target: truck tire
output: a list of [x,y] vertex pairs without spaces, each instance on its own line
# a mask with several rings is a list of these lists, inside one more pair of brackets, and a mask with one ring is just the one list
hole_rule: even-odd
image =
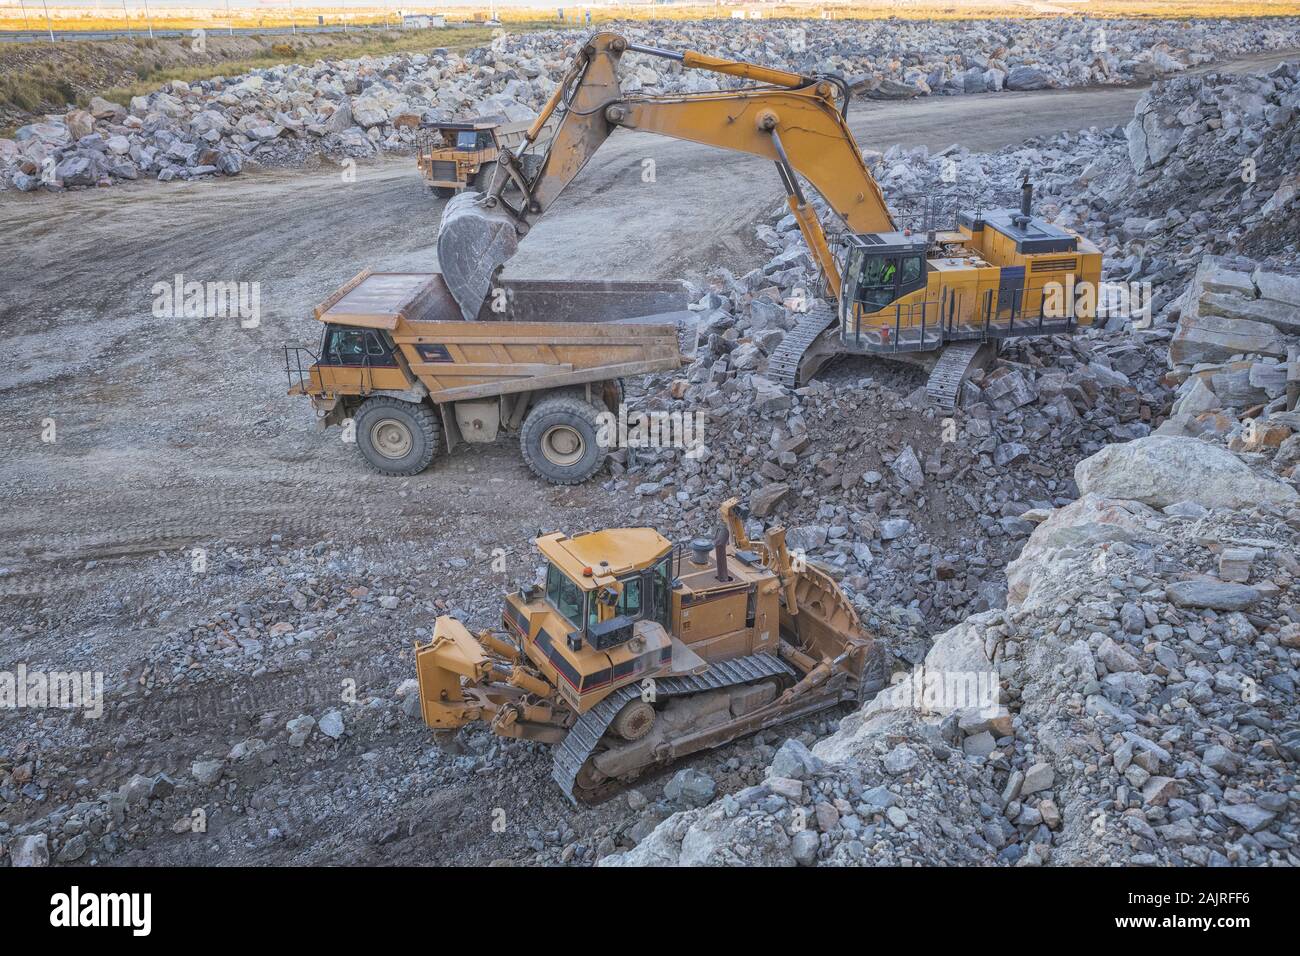
[[497,165],[496,161],[481,164],[478,171],[473,178],[469,187],[480,193],[485,193],[487,189],[490,185],[497,169]]
[[619,407],[624,403],[625,392],[623,379],[619,378],[602,382],[601,398],[606,406],[613,414],[618,415]]
[[597,441],[601,409],[583,400],[567,395],[547,397],[531,409],[523,423],[520,436],[521,453],[525,461],[536,475],[553,484],[569,485],[581,483],[591,477],[603,464],[607,452]]
[[354,420],[356,443],[364,459],[373,470],[388,476],[410,476],[427,469],[437,449],[441,430],[436,411],[427,405],[415,404],[388,397],[374,397],[361,404]]

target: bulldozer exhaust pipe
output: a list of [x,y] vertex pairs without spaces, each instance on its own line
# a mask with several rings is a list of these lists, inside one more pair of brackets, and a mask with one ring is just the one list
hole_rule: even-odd
[[717,581],[725,583],[732,579],[729,574],[726,552],[726,547],[729,540],[728,528],[724,525],[719,527],[714,538],[714,547]]
[[1032,206],[1033,187],[1029,177],[1029,171],[1026,167],[1023,173],[1023,178],[1021,188],[1021,198],[1019,215],[1015,217],[1015,223],[1022,230],[1028,225],[1032,218],[1031,210]]

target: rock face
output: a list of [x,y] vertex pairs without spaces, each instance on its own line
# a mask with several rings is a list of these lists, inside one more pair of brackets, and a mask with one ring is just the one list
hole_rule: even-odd
[[1300,351],[1300,268],[1274,260],[1270,269],[1241,257],[1205,256],[1181,300],[1181,314],[1169,349],[1170,378],[1181,381],[1172,417],[1159,428],[1162,434],[1226,438],[1231,449],[1271,456],[1282,475],[1295,474],[1291,451],[1279,453],[1300,426],[1300,417],[1287,410],[1287,357]]
[[1287,346],[1300,331],[1300,295],[1293,290],[1290,276],[1273,273],[1257,268],[1254,272],[1264,284],[1267,294],[1261,291],[1250,271],[1235,268],[1238,260],[1206,255],[1202,260],[1183,298],[1180,319],[1170,349],[1171,366],[1226,362],[1241,354],[1283,358],[1287,353]]
[[1134,500],[1158,508],[1184,501],[1193,501],[1207,508],[1247,508],[1261,503],[1291,504],[1300,499],[1294,487],[1258,474],[1225,448],[1194,439],[1154,435],[1121,445],[1113,445],[1075,466],[1075,480],[1081,493]]

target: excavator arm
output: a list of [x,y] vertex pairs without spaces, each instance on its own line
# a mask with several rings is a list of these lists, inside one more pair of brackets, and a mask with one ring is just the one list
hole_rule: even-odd
[[[463,194],[448,207],[438,241],[440,260],[454,295],[462,287],[476,296],[490,284],[485,275],[470,275],[475,268],[492,275],[509,257],[532,221],[550,207],[616,127],[640,130],[767,158],[775,164],[786,189],[789,205],[833,296],[839,297],[839,272],[821,224],[798,180],[806,177],[848,227],[859,233],[889,231],[895,227],[880,189],[869,171],[843,116],[850,93],[840,77],[807,76],[693,52],[675,53],[632,44],[618,34],[603,32],[589,37],[576,53],[570,69],[529,130],[519,154],[503,153],[493,182],[485,195]],[[626,51],[672,59],[687,67],[753,80],[764,85],[729,91],[668,96],[624,96],[618,78],[618,62]],[[553,114],[561,116],[538,166],[528,169],[522,158]]]

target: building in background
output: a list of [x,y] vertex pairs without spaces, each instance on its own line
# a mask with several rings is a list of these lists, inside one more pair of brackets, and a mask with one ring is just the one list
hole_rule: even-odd
[[441,15],[419,14],[405,14],[402,18],[402,29],[428,29],[432,28],[441,29],[446,27],[445,17]]

